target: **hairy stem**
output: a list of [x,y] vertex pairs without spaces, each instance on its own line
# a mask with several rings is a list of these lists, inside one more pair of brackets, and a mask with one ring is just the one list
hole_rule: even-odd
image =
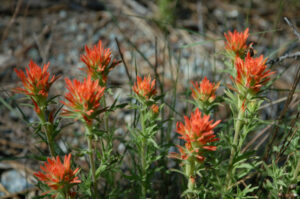
[[294,180],[296,180],[297,179],[300,168],[300,156],[298,156],[298,161],[297,166],[294,172],[293,179]]
[[[105,130],[108,131],[109,127],[109,119],[107,114],[106,113],[105,111],[104,116],[104,120]],[[106,99],[104,94],[103,99],[103,105],[105,109],[106,106]]]
[[52,134],[52,130],[53,130],[52,126],[49,126],[52,124],[47,123],[45,116],[45,108],[41,108],[40,111],[41,111],[38,115],[39,118],[41,123],[42,128],[46,136],[46,138],[47,140],[50,153],[51,156],[54,157],[55,157],[54,143],[53,141]]
[[145,133],[146,135],[145,129],[144,112],[145,111],[141,111],[141,125],[143,137],[141,147],[141,169],[142,173],[141,180],[142,181],[141,188],[141,198],[144,199],[146,198],[146,191],[147,193],[146,182],[147,175],[146,170],[146,144]]
[[244,115],[244,111],[242,107],[242,102],[238,97],[238,102],[237,106],[238,110],[238,115],[236,120],[235,123],[234,127],[235,131],[233,142],[233,146],[231,149],[231,151],[229,163],[229,168],[226,176],[227,188],[230,187],[231,183],[231,176],[234,175],[233,165],[233,159],[236,154],[237,151],[236,150],[239,144],[238,141],[239,136],[242,125],[242,123]]
[[188,178],[188,199],[192,199],[196,198],[195,194],[193,193],[196,189],[195,178],[195,161],[193,157],[190,157],[187,162],[186,167],[186,175]]
[[87,126],[86,127],[87,138],[88,146],[88,152],[89,156],[90,166],[92,173],[92,180],[94,196],[97,197],[97,187],[96,182],[95,167],[94,154],[94,150],[92,146],[92,142],[91,127]]

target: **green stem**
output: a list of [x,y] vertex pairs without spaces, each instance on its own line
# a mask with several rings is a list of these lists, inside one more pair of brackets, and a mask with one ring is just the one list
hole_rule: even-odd
[[203,112],[205,115],[209,115],[210,113],[209,108],[208,110],[209,104],[206,104],[203,108]]
[[51,156],[54,157],[55,157],[54,143],[52,137],[52,127],[50,126],[49,125],[46,120],[45,115],[45,108],[41,108],[40,110],[41,110],[40,114],[38,114],[38,116],[40,120],[43,130],[46,135],[46,138],[47,140],[50,153]]
[[[107,132],[108,134],[109,124],[109,120],[107,119],[109,119],[107,114],[106,113],[108,112],[105,112],[104,115],[104,124],[105,122],[104,126],[105,124],[105,129]],[[105,109],[106,106],[106,99],[104,94],[103,99],[103,103]]]
[[146,198],[146,168],[145,170],[146,165],[145,150],[144,151],[145,146],[145,142],[143,139],[142,147],[141,156],[142,172],[142,197],[143,199]]
[[185,171],[188,178],[188,196],[187,194],[188,199],[191,199],[196,198],[195,194],[193,193],[196,189],[195,178],[195,161],[193,157],[190,157],[187,162],[186,167],[186,171]]
[[144,112],[145,111],[141,111],[141,125],[143,137],[142,141],[141,150],[141,167],[142,174],[141,179],[142,183],[141,187],[142,191],[141,195],[142,194],[141,198],[144,199],[146,198],[146,191],[147,193],[146,184],[146,153],[146,148],[145,129]]
[[236,149],[238,146],[238,140],[240,132],[242,125],[244,115],[244,111],[242,108],[242,103],[240,99],[238,99],[238,116],[235,122],[235,132],[233,142],[233,146],[231,149],[230,159],[229,162],[229,168],[226,176],[227,188],[230,187],[231,183],[231,176],[234,175],[233,165],[233,159],[236,154]]
[[86,127],[87,138],[88,144],[88,148],[89,152],[88,150],[90,165],[90,167],[92,171],[92,181],[93,189],[95,197],[97,197],[97,190],[95,170],[94,152],[92,145],[92,140],[91,127],[87,126]]
[[294,180],[296,180],[297,179],[300,168],[300,158],[298,155],[298,161],[297,166],[294,172],[293,179]]
[[63,198],[66,199],[71,199],[72,198],[69,193],[68,187],[65,186],[62,191],[62,193],[61,193]]

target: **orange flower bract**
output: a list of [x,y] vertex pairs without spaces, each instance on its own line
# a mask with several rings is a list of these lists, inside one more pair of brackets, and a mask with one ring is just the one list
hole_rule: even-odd
[[250,89],[251,92],[257,93],[263,85],[269,81],[270,77],[269,76],[273,74],[270,70],[266,70],[267,68],[266,63],[265,65],[266,59],[264,59],[262,54],[260,57],[254,58],[250,56],[249,52],[243,61],[240,57],[236,57],[235,66],[237,73],[235,80],[235,81],[237,85],[241,85],[246,88]]
[[158,114],[159,112],[159,106],[155,104],[154,103],[151,107],[151,109],[154,114]]
[[29,64],[29,68],[26,68],[26,75],[22,70],[14,69],[17,75],[21,80],[23,84],[24,88],[19,87],[12,90],[15,92],[23,94],[29,96],[32,100],[35,106],[35,111],[39,114],[40,108],[39,110],[39,106],[41,106],[45,105],[48,95],[49,90],[51,86],[59,77],[58,75],[57,77],[53,76],[50,80],[50,73],[47,71],[50,63],[46,64],[42,68],[36,64],[36,63],[31,60]]
[[101,87],[99,84],[99,80],[93,81],[90,75],[81,82],[75,79],[74,78],[73,83],[70,79],[66,78],[65,81],[67,85],[69,92],[65,94],[65,99],[66,97],[67,102],[61,102],[69,108],[63,110],[63,115],[68,116],[75,118],[84,119],[89,125],[93,118],[99,113],[100,109],[100,101],[103,95],[104,95],[105,87]]
[[137,76],[137,81],[134,85],[133,87],[133,91],[138,95],[144,97],[146,99],[148,99],[155,95],[157,92],[155,88],[155,78],[152,82],[150,75],[148,77],[144,77],[144,79],[140,78],[142,77]]
[[247,46],[246,42],[249,35],[249,29],[248,27],[245,31],[240,33],[235,30],[232,32],[228,31],[228,33],[224,33],[225,39],[226,37],[225,49],[228,51],[233,51],[236,55],[241,56],[244,54],[247,48]]
[[216,97],[215,94],[215,93],[218,88],[220,84],[221,83],[214,84],[216,83],[212,83],[206,78],[208,77],[204,77],[204,78],[200,83],[196,82],[192,82],[192,83],[194,87],[195,88],[191,88],[192,92],[192,96],[194,99],[195,100],[199,100],[204,102],[208,101],[210,102],[214,101]]
[[43,69],[31,60],[29,64],[29,70],[28,68],[24,69],[26,70],[26,76],[25,73],[21,70],[15,69],[16,75],[20,78],[23,83],[24,88],[18,88],[14,89],[14,91],[30,96],[41,96],[47,98],[49,90],[53,82],[57,80],[60,77],[57,77],[53,76],[49,81],[50,75],[48,71],[47,72],[50,63],[43,65]]
[[[40,171],[33,174],[40,180],[40,181],[46,184],[47,184],[50,189],[55,191],[66,190],[69,192],[67,193],[71,195],[75,194],[70,190],[73,185],[82,182],[76,176],[79,171],[79,167],[74,170],[71,169],[71,165],[70,161],[71,157],[71,154],[67,155],[69,156],[65,155],[63,164],[60,160],[59,156],[56,157],[56,159],[52,158],[52,159],[48,158],[46,163],[42,166],[40,167],[43,172]],[[52,191],[50,191],[45,193],[44,194],[48,193]]]
[[86,64],[87,68],[86,72],[94,78],[92,79],[100,79],[101,86],[102,85],[106,84],[108,74],[116,65],[120,63],[119,61],[114,60],[112,61],[111,51],[109,48],[105,49],[104,49],[101,41],[99,40],[98,44],[93,46],[92,48],[87,48],[89,47],[85,46],[85,52],[86,54],[81,56],[81,60]]
[[202,161],[206,158],[201,154],[205,151],[202,150],[216,151],[216,146],[206,145],[210,143],[217,141],[218,139],[214,133],[213,129],[220,123],[220,120],[213,123],[209,115],[202,115],[198,108],[194,113],[192,113],[189,119],[186,115],[184,118],[186,123],[177,122],[177,132],[181,135],[180,139],[186,140],[185,148],[179,147],[181,154],[181,159],[185,159],[192,155],[199,161]]

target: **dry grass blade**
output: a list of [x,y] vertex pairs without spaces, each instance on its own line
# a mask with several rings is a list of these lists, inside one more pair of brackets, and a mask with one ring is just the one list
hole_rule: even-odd
[[273,124],[273,123],[269,125],[262,130],[258,133],[256,135],[247,145],[243,148],[241,153],[244,153],[247,149],[248,151],[248,149],[252,144],[256,142],[256,140],[262,136],[266,131],[267,133],[268,128],[269,130]]
[[[296,52],[294,53],[290,53],[279,57],[274,59],[270,60],[267,61],[266,64],[271,65],[275,64],[276,63],[284,61],[286,59],[299,59],[300,57],[300,52]],[[299,40],[300,42],[300,33],[297,31],[295,26],[289,21],[287,17],[284,17],[285,22],[292,28],[294,33],[297,37]]]
[[287,100],[288,97],[284,97],[279,99],[264,105],[259,108],[259,110],[263,109],[268,107],[282,102],[286,100]]
[[293,96],[295,92],[297,86],[300,80],[300,66],[298,66],[297,74],[296,74],[292,88],[290,91],[287,99],[283,109],[280,114],[277,120],[277,126],[276,124],[275,129],[272,137],[267,147],[265,152],[264,157],[263,159],[266,160],[268,156],[272,146],[278,133],[279,129],[279,124],[281,124],[284,117],[284,116],[288,110],[288,108],[293,98]]
[[274,59],[270,60],[267,61],[266,64],[271,65],[275,64],[276,63],[281,62],[287,59],[299,59],[300,57],[300,52],[296,52],[294,53],[288,54],[278,57]]
[[300,42],[300,33],[297,31],[295,26],[289,21],[287,17],[284,17],[284,19],[289,26],[293,29],[294,34],[298,37],[298,38]]
[[11,18],[4,31],[3,32],[2,37],[0,43],[5,40],[8,34],[11,27],[15,21],[16,18],[20,10],[22,3],[23,0],[19,0],[17,3],[15,10],[12,17]]
[[117,38],[115,38],[116,43],[118,48],[118,51],[120,55],[122,61],[124,65],[127,76],[131,84],[133,84],[132,78],[129,72],[129,70],[125,60],[122,52],[120,46],[119,42]]
[[24,194],[32,191],[36,191],[39,189],[36,187],[31,187],[33,188],[26,189],[22,191],[16,193],[10,194],[9,194],[5,196],[0,197],[0,199],[20,199],[19,195],[24,195]]
[[285,138],[285,140],[284,140],[281,148],[278,154],[277,153],[276,161],[277,163],[280,159],[280,158],[284,153],[287,149],[291,142],[298,129],[297,126],[295,129],[296,121],[298,121],[300,114],[300,112],[298,112],[296,116],[296,118],[291,121],[291,128],[289,132]]
[[4,195],[10,195],[10,194],[6,188],[0,183],[0,191],[4,193],[6,194]]

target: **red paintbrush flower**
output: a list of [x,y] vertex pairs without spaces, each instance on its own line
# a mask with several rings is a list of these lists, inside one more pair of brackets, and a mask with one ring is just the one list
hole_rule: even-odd
[[234,79],[239,89],[239,85],[243,86],[242,87],[250,90],[250,92],[255,93],[259,92],[260,88],[270,80],[269,76],[273,74],[270,70],[266,70],[267,66],[265,65],[266,61],[267,60],[263,58],[263,54],[259,57],[255,58],[251,57],[250,53],[249,52],[243,61],[240,57],[236,57],[235,64],[235,66],[237,73],[235,80]]
[[206,78],[208,77],[204,77],[204,78],[200,83],[196,82],[192,82],[194,88],[191,88],[192,92],[192,96],[194,100],[198,101],[207,102],[213,102],[215,99],[216,98],[215,93],[218,88],[220,84],[221,83],[214,84],[216,83],[212,83]]
[[79,80],[74,79],[73,82],[70,79],[66,78],[65,81],[67,85],[69,92],[65,94],[65,99],[66,97],[67,102],[61,101],[68,109],[63,109],[63,115],[73,118],[78,119],[84,119],[89,125],[95,117],[101,112],[100,107],[100,101],[103,95],[104,95],[105,87],[101,87],[99,84],[99,80],[93,81],[89,75],[87,79],[85,78],[83,82],[77,81]]
[[159,112],[159,106],[155,104],[154,104],[150,107],[151,109],[154,114],[158,114]]
[[157,92],[155,88],[155,78],[152,82],[150,75],[148,77],[144,77],[144,79],[140,78],[142,77],[137,76],[137,81],[134,85],[133,87],[133,91],[138,95],[145,98],[146,99],[148,99],[155,95]]
[[81,56],[81,60],[85,63],[87,68],[85,69],[89,76],[90,74],[93,79],[99,79],[102,86],[106,84],[108,74],[116,65],[120,63],[120,61],[112,60],[111,51],[109,48],[105,49],[103,48],[102,44],[103,43],[99,40],[98,44],[93,46],[92,48],[87,48],[89,47],[85,46],[85,52],[86,54]]
[[31,60],[29,64],[29,70],[28,68],[24,69],[26,70],[26,74],[21,70],[15,69],[15,71],[17,75],[21,80],[23,84],[24,88],[19,87],[14,89],[15,92],[19,93],[24,94],[30,97],[35,105],[35,110],[38,111],[37,106],[41,106],[45,105],[48,95],[49,90],[51,86],[59,77],[58,75],[57,77],[53,76],[50,80],[50,75],[48,71],[49,63],[44,65],[43,69]]
[[64,159],[64,163],[61,162],[59,156],[56,157],[56,159],[52,158],[52,159],[48,158],[46,163],[42,166],[40,167],[41,169],[44,173],[40,171],[33,174],[40,180],[40,181],[48,185],[48,186],[51,190],[45,193],[44,194],[44,195],[49,193],[53,191],[55,192],[53,196],[52,194],[53,199],[59,193],[57,192],[62,192],[66,193],[72,196],[75,194],[71,192],[71,188],[76,184],[82,182],[76,176],[79,171],[79,167],[74,170],[71,169],[71,165],[70,161],[71,157],[71,154],[67,155],[69,156],[65,155]]
[[228,31],[228,34],[224,33],[225,39],[226,37],[225,49],[228,51],[234,52],[236,56],[243,56],[245,53],[248,47],[246,44],[247,39],[249,35],[249,29],[248,27],[245,31],[240,33],[235,30],[232,32]]
[[200,111],[197,108],[194,113],[192,113],[190,119],[186,116],[184,117],[185,121],[185,124],[181,123],[182,122],[177,122],[177,132],[181,135],[180,139],[186,140],[185,148],[179,147],[181,154],[181,160],[183,157],[187,158],[190,156],[194,156],[198,161],[202,161],[205,159],[203,155],[202,157],[203,149],[212,151],[216,151],[216,146],[210,146],[206,144],[217,141],[218,139],[214,133],[213,129],[220,123],[220,120],[216,121],[215,123],[211,120],[209,115],[204,115],[202,116]]

